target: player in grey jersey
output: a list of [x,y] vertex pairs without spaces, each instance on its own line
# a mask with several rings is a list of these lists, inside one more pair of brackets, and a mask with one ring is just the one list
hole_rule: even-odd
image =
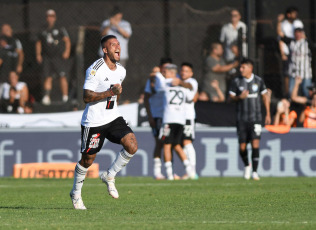
[[262,117],[261,110],[261,96],[266,110],[265,124],[271,124],[270,111],[270,98],[263,80],[257,76],[253,74],[253,63],[250,59],[246,59],[241,62],[240,73],[241,71],[241,76],[235,78],[232,83],[229,92],[230,98],[237,102],[237,131],[239,142],[239,152],[245,166],[244,171],[244,179],[250,179],[251,169],[248,158],[247,143],[251,142],[252,150],[252,171],[253,169],[252,178],[255,180],[260,180],[257,171],[259,160],[259,150],[260,142]]

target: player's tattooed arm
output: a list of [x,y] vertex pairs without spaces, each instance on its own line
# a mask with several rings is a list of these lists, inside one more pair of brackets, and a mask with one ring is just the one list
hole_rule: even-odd
[[87,103],[100,101],[108,97],[111,97],[116,95],[120,95],[122,91],[122,88],[120,84],[115,84],[112,88],[106,91],[102,92],[93,92],[95,91],[85,89],[84,91],[83,98],[84,102]]
[[111,91],[97,92],[96,92],[89,90],[85,89],[84,91],[83,98],[84,102],[87,103],[100,101],[108,97],[110,97],[114,95],[114,94],[111,93]]

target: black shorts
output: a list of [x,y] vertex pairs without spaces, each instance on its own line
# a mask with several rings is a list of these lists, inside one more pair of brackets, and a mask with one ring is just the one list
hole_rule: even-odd
[[155,123],[155,127],[152,127],[152,132],[154,137],[159,137],[159,133],[162,125],[162,118],[154,118]]
[[170,123],[172,124],[164,124],[162,128],[161,126],[160,137],[161,141],[162,140],[164,144],[174,144],[172,145],[182,144],[183,127],[184,126],[180,124],[176,124]]
[[186,120],[186,123],[183,130],[183,139],[185,140],[189,140],[193,141],[195,137],[195,124],[194,119],[190,120]]
[[68,76],[67,69],[68,69],[67,66],[68,60],[66,60],[61,57],[51,57],[53,58],[47,57],[43,57],[43,77],[45,78],[49,76],[52,77],[56,76],[56,75],[60,77],[66,77]]
[[133,133],[133,132],[126,122],[122,117],[118,117],[118,118],[111,122],[105,125],[97,127],[89,127],[81,126],[81,153],[94,154],[98,152],[99,152],[103,145],[104,141],[105,138],[114,143],[119,144],[122,138],[129,133]]
[[238,121],[237,124],[237,132],[239,143],[248,143],[253,140],[256,139],[260,139],[261,135],[262,125],[261,127],[261,122],[250,122]]

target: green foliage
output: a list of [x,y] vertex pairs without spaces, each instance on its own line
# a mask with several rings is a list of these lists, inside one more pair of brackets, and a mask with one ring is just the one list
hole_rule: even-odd
[[201,178],[195,181],[156,181],[151,178],[139,177],[117,177],[116,185],[121,197],[117,200],[113,199],[107,194],[106,187],[99,179],[86,179],[83,189],[83,200],[88,210],[82,211],[73,209],[69,196],[69,192],[72,186],[72,179],[20,179],[4,178],[0,179],[0,229],[138,229],[259,229],[316,229],[316,178],[263,178],[259,181],[246,181],[240,178]]

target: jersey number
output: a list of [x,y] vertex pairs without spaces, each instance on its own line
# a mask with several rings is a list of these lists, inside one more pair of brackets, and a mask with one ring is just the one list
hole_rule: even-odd
[[169,104],[177,105],[181,105],[184,101],[184,95],[182,91],[178,91],[173,89],[172,88],[169,92],[173,94],[173,95],[170,101],[169,100]]

